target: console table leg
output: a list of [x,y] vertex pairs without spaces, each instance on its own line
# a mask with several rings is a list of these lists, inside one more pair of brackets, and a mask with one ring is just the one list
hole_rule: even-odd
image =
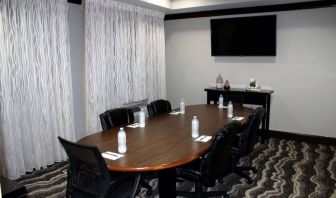
[[[267,104],[263,105],[264,110],[265,108],[266,113],[263,118],[262,123],[262,127],[260,135],[260,140],[261,144],[264,144],[265,138],[267,131],[267,117],[266,119],[267,115],[266,117],[267,111]],[[267,96],[266,97],[267,99]]]
[[266,122],[266,128],[265,135],[267,139],[270,135],[269,125],[270,115],[270,97],[271,97],[270,95],[266,95],[266,105],[267,103],[266,112],[265,118]]

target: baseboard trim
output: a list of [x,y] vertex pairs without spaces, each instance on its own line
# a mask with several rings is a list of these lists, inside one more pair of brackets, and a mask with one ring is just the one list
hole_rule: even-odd
[[330,137],[321,136],[304,134],[300,134],[291,132],[287,132],[270,130],[269,138],[270,137],[282,139],[286,139],[298,141],[302,141],[311,143],[316,144],[335,145],[336,145],[336,138]]

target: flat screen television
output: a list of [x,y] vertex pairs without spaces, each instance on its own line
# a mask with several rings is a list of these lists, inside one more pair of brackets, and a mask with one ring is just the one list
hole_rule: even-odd
[[211,55],[214,56],[276,56],[276,15],[268,15],[266,16],[261,16],[245,17],[233,18],[213,19],[210,21],[211,25]]

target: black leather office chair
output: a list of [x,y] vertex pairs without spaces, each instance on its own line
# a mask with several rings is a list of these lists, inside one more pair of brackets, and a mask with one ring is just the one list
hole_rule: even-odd
[[177,194],[179,196],[194,197],[205,197],[222,196],[227,197],[226,191],[216,191],[206,192],[202,191],[202,186],[209,187],[215,186],[217,180],[222,178],[231,172],[232,161],[231,160],[231,149],[234,143],[235,133],[240,127],[240,122],[236,121],[231,122],[218,132],[212,140],[209,152],[205,156],[200,158],[200,165],[198,169],[191,169],[177,168],[177,176],[187,180],[195,182],[195,192],[190,192],[178,191]]
[[113,177],[111,173],[108,171],[107,166],[97,147],[81,145],[71,142],[60,137],[58,137],[69,158],[70,165],[68,171],[67,197],[76,198],[98,198],[121,197],[135,197],[138,187],[140,179],[140,175],[115,174],[119,176]]
[[250,177],[242,171],[252,171],[255,173],[257,172],[256,168],[249,166],[237,166],[239,159],[240,158],[248,155],[253,151],[254,147],[258,140],[258,133],[260,125],[263,119],[265,113],[265,109],[261,107],[260,107],[256,109],[249,115],[249,116],[247,121],[241,126],[240,132],[236,134],[236,144],[233,149],[233,162],[235,165],[233,169],[233,173],[234,172],[240,176],[248,180],[249,183],[253,182],[252,181]]
[[147,105],[147,108],[149,116],[151,116],[156,115],[161,113],[170,112],[171,110],[171,105],[169,101],[160,99],[155,101],[154,101]]
[[103,113],[99,115],[103,131],[104,130],[105,130],[122,125],[127,124],[134,122],[134,115],[131,109],[123,108],[115,108],[117,109],[112,109],[108,110]]
[[[123,108],[116,108],[118,109],[113,109],[105,111],[104,113],[100,114],[101,125],[102,125],[103,130],[105,130],[122,125],[129,124],[133,122],[134,122],[134,115],[132,110],[131,109]],[[153,191],[153,189],[149,184],[148,182],[147,182],[143,179],[140,180],[140,185],[145,188],[147,189],[147,195],[151,195]],[[148,178],[148,174],[144,177]]]

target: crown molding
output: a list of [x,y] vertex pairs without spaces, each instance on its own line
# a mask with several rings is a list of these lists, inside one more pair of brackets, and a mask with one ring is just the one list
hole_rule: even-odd
[[320,1],[315,1],[295,3],[283,4],[263,6],[247,7],[240,8],[224,9],[216,10],[204,11],[185,13],[173,14],[169,14],[165,16],[165,20],[172,20],[192,18],[207,17],[219,16],[228,15],[247,14],[254,13],[262,13],[273,12],[286,11],[306,9],[310,9],[328,7],[335,6],[336,4],[336,0],[322,0]]

